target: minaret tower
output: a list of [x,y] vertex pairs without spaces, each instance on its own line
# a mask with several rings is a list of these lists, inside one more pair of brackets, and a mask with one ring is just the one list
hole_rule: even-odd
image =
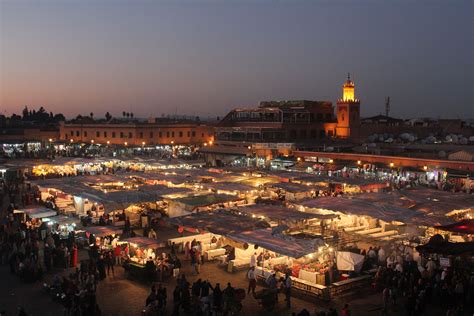
[[337,100],[337,124],[336,133],[337,137],[346,138],[353,137],[357,137],[360,126],[360,100],[355,98],[355,87],[354,83],[351,79],[349,73],[347,80],[343,85],[343,94],[341,99]]

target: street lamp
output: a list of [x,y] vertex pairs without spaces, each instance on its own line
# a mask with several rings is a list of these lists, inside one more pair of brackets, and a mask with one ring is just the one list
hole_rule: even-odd
[[362,162],[359,160],[357,162],[358,165],[361,165]]
[[391,161],[389,165],[392,169],[394,167],[394,163],[392,162]]
[[144,145],[146,144],[143,140],[142,145],[142,146],[146,146]]
[[110,141],[108,139],[106,143],[108,144],[106,145],[110,145]]
[[91,141],[91,142],[93,145],[95,141],[94,140],[93,138]]
[[428,166],[424,165],[426,166],[423,166],[424,171],[427,171],[428,170]]
[[128,144],[128,142],[124,142],[124,145],[127,146]]

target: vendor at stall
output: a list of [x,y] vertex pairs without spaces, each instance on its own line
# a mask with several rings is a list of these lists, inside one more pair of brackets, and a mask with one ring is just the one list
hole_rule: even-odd
[[124,239],[118,242],[118,245],[125,245],[129,247],[129,253],[125,255],[124,268],[131,274],[141,279],[156,280],[162,280],[171,275],[175,266],[180,265],[179,261],[175,255],[170,255],[164,252],[159,252],[158,249],[163,248],[165,244],[160,243],[153,239],[142,237],[134,237]]

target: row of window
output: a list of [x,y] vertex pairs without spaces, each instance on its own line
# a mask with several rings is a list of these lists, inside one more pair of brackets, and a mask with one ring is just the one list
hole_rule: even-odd
[[[185,135],[183,131],[179,131],[175,133],[175,131],[166,131],[166,138],[174,138],[177,134],[177,137],[181,138]],[[133,138],[133,133],[128,131],[128,136],[125,132],[120,132],[119,135],[120,138]],[[82,136],[80,131],[76,131],[70,130],[70,136],[73,137],[75,136],[78,137]],[[196,131],[187,131],[187,137],[196,137]],[[107,131],[103,131],[102,134],[104,138],[107,138],[109,135]],[[158,132],[158,137],[161,138],[165,135],[165,132]],[[101,132],[96,130],[95,137],[101,137]],[[111,132],[111,137],[116,138],[118,133],[114,132]],[[144,139],[144,133],[139,131],[139,138]],[[83,130],[83,137],[88,137],[88,132]],[[149,138],[154,138],[154,133],[149,131]],[[209,131],[208,135],[210,138],[213,134]],[[205,133],[201,133],[201,137],[205,138]]]
[[[312,138],[319,138],[332,137],[333,135],[333,131],[328,129],[327,134],[325,130],[310,130],[309,136]],[[301,130],[300,129],[299,134],[297,130],[291,130],[290,133],[290,139],[304,139],[308,138],[308,134],[306,130]]]

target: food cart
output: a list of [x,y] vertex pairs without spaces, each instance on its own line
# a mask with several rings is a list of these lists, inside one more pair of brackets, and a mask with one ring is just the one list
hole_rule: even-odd
[[95,246],[99,250],[107,251],[111,251],[114,243],[118,241],[118,237],[122,234],[122,230],[119,228],[111,226],[88,226],[84,228],[84,236],[80,236],[78,237],[83,238],[85,243],[89,245],[89,247]]
[[76,232],[76,228],[79,223],[79,222],[78,218],[74,217],[70,217],[62,215],[58,215],[49,218],[48,226],[50,227],[51,232],[59,234],[59,235],[61,239],[65,239],[69,237],[70,233]]
[[122,239],[117,243],[129,250],[125,253],[126,259],[124,263],[124,267],[128,274],[134,278],[142,280],[156,279],[156,273],[161,270],[161,272],[170,274],[173,268],[173,264],[167,254],[163,252],[159,253],[158,249],[166,247],[166,243],[157,241],[157,240],[141,236],[139,237],[134,237]]

